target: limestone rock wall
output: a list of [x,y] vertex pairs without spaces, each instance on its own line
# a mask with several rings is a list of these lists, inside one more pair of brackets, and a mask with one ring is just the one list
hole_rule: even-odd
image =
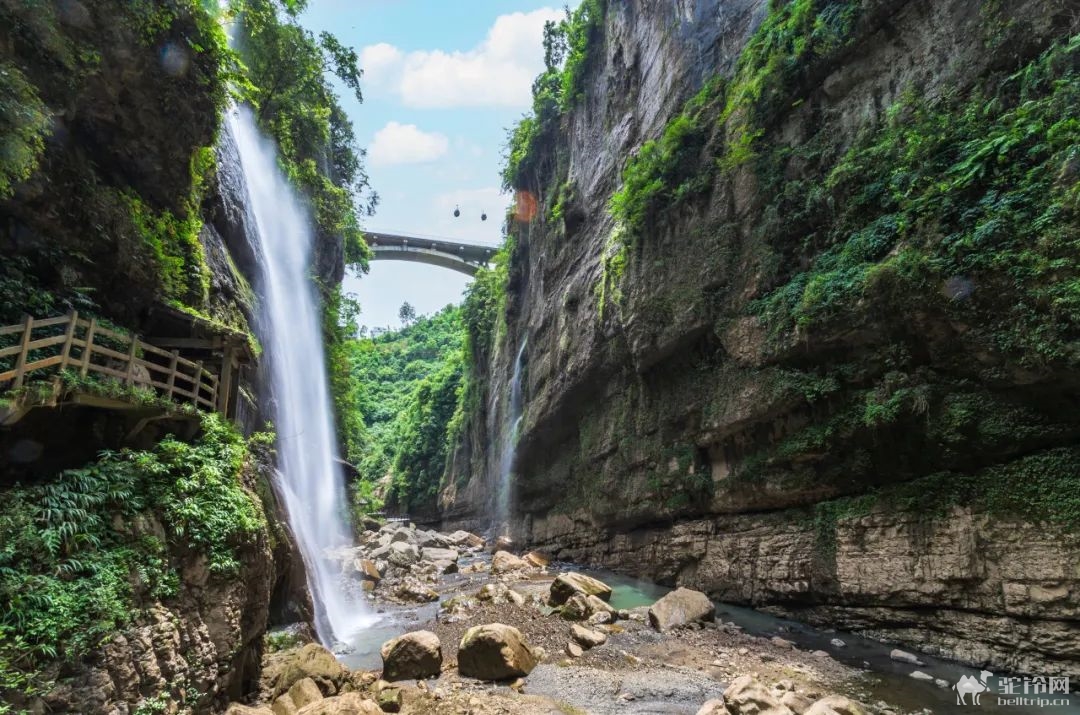
[[[1067,527],[1044,522],[1038,508],[1021,513],[990,512],[984,504],[1052,474],[1068,477],[1080,432],[1075,410],[1080,373],[1072,362],[1027,367],[997,347],[994,336],[936,310],[883,311],[845,325],[773,335],[754,312],[755,303],[821,254],[804,215],[775,192],[807,184],[825,185],[826,170],[909,94],[937,101],[990,87],[1077,29],[1061,2],[1017,0],[986,7],[959,1],[860,2],[849,44],[803,68],[762,132],[763,146],[789,148],[772,184],[749,163],[716,173],[708,190],[652,223],[632,247],[621,283],[622,301],[603,305],[600,289],[615,225],[608,208],[628,155],[660,131],[709,76],[733,77],[738,58],[769,12],[766,2],[608,2],[603,45],[589,71],[586,96],[562,121],[559,144],[549,148],[551,174],[524,188],[538,198],[539,216],[515,228],[506,334],[490,365],[477,366],[492,396],[465,429],[442,500],[444,523],[474,528],[489,525],[505,428],[506,388],[518,347],[525,343],[524,415],[516,451],[513,524],[516,538],[565,558],[705,590],[716,597],[854,628],[975,663],[1030,672],[1078,673],[1078,542]],[[899,373],[916,377],[920,397],[883,427],[862,416],[843,423],[845,412],[871,403]],[[570,197],[557,220],[550,212],[558,194]],[[811,219],[811,228],[829,224],[828,215]],[[1005,487],[989,495],[990,477]]]

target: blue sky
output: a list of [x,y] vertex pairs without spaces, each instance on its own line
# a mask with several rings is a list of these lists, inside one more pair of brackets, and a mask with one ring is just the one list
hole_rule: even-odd
[[[359,144],[368,150],[367,166],[373,186],[382,199],[375,215],[364,222],[367,229],[443,236],[479,243],[498,244],[508,196],[500,194],[498,173],[507,130],[529,107],[532,78],[543,68],[541,39],[544,21],[562,16],[561,3],[524,0],[312,0],[300,22],[313,31],[330,31],[361,54],[363,105],[346,91],[338,91],[353,122]],[[431,314],[449,303],[458,303],[469,278],[451,271],[421,264],[380,261],[363,278],[346,278],[344,289],[359,296],[363,311],[360,322],[369,326],[397,326],[401,302],[408,301],[422,314]],[[455,206],[460,206],[461,218],[451,216]],[[479,220],[486,210],[488,221]]]

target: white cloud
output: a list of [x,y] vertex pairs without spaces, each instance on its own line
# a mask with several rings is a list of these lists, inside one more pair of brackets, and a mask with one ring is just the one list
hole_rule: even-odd
[[378,166],[423,163],[434,161],[446,154],[449,146],[449,139],[441,133],[426,133],[413,124],[402,124],[391,120],[381,129],[377,131],[369,148],[368,155],[372,164]]
[[387,43],[380,43],[365,47],[360,51],[359,66],[364,70],[364,79],[368,83],[380,86],[386,86],[392,83],[400,68],[404,55],[398,48]]
[[497,17],[483,42],[471,50],[447,52],[442,50],[403,52],[394,46],[383,43],[364,48],[361,53],[361,64],[369,81],[375,86],[388,87],[400,95],[403,103],[409,107],[430,108],[489,106],[526,107],[531,103],[531,86],[534,79],[543,69],[542,37],[544,22],[564,17],[564,11],[554,8],[543,8],[529,13],[518,12]]

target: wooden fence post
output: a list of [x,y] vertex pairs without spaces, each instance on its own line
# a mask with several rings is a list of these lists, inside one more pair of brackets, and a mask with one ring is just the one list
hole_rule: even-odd
[[80,370],[80,377],[86,378],[90,364],[94,336],[96,329],[96,318],[92,317],[89,322],[85,339]]
[[17,389],[22,386],[24,379],[26,362],[28,357],[29,345],[32,340],[32,332],[34,321],[31,315],[24,315],[24,321],[21,348],[15,367],[16,372],[13,387]]
[[227,418],[232,384],[232,374],[236,348],[230,339],[224,351],[222,363],[222,368],[217,387],[218,392],[217,399],[217,407],[222,416]]
[[175,385],[175,381],[178,363],[178,349],[171,350],[171,358],[167,383],[167,399],[171,400],[173,395]]
[[199,406],[199,399],[202,387],[202,381],[203,363],[201,360],[196,363],[195,374],[195,378],[193,387],[194,399],[194,403],[197,409]]
[[135,335],[133,333],[130,337],[130,346],[128,356],[128,362],[125,380],[125,384],[131,387],[134,383],[134,379],[136,355],[138,346],[138,341]]
[[65,340],[62,350],[59,371],[62,372],[67,366],[70,359],[70,354],[78,319],[78,311],[71,310],[68,317],[69,320],[66,331]]

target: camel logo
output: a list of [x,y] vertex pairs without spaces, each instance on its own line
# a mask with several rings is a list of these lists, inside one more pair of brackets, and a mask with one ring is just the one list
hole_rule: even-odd
[[987,680],[993,677],[993,673],[983,670],[980,674],[978,679],[970,675],[964,675],[953,687],[957,694],[957,704],[968,704],[965,699],[969,693],[972,697],[972,704],[979,705],[982,694],[990,689]]

